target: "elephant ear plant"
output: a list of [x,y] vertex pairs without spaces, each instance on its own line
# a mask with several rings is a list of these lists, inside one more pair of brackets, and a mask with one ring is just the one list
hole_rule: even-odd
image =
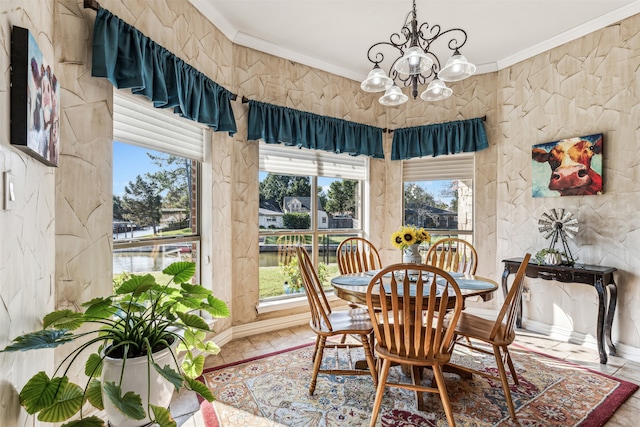
[[[55,347],[77,341],[78,345],[57,367],[51,379],[45,372],[36,373],[20,391],[21,404],[29,414],[37,414],[40,421],[58,423],[74,418],[61,427],[104,426],[102,419],[94,415],[83,417],[83,406],[86,401],[101,411],[104,407],[102,398],[107,399],[128,418],[141,420],[147,417],[162,427],[176,426],[167,408],[158,407],[143,401],[138,394],[121,390],[122,380],[102,384],[100,380],[104,357],[123,359],[123,369],[128,359],[146,357],[148,369],[156,371],[178,390],[185,387],[196,392],[211,402],[215,398],[204,384],[196,380],[203,372],[205,354],[216,354],[221,350],[214,342],[206,340],[206,333],[211,331],[201,313],[207,313],[213,318],[229,317],[229,309],[225,302],[214,297],[211,291],[199,285],[188,283],[195,273],[195,264],[191,262],[175,262],[162,271],[170,278],[165,285],[159,285],[153,275],[125,274],[121,280],[114,281],[114,295],[97,298],[82,304],[83,311],[59,310],[45,315],[43,329],[17,337],[2,352],[13,352]],[[86,361],[84,372],[88,378],[84,388],[71,382],[66,374],[85,350],[94,351]],[[180,366],[177,371],[169,365],[160,366],[154,362],[154,352],[170,348],[175,366]],[[178,355],[184,352],[182,363],[178,363]]]

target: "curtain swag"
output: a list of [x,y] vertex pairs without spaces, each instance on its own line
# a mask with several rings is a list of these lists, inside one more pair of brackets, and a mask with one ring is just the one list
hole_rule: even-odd
[[235,96],[194,68],[104,8],[100,8],[97,13],[94,28],[92,77],[105,77],[117,88],[132,88],[132,93],[143,95],[150,99],[156,108],[173,108],[174,112],[181,116],[207,125],[216,131],[225,131],[232,135],[238,131],[230,102]]
[[400,160],[418,157],[435,156],[467,152],[479,151],[488,147],[488,141],[482,118],[472,119],[407,128],[397,129],[393,132],[392,150],[392,160]]
[[295,146],[321,150],[338,153],[348,153],[352,155],[365,155],[375,158],[384,158],[382,139],[382,129],[366,125],[300,111],[251,100],[249,100],[248,127],[248,140],[255,140],[261,139],[270,144],[283,143],[288,146]]

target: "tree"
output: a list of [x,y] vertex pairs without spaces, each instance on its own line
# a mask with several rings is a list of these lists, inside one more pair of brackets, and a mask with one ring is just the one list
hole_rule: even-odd
[[160,168],[158,171],[146,174],[149,179],[156,182],[159,187],[160,191],[164,193],[163,204],[163,208],[174,208],[183,209],[188,213],[190,212],[191,202],[190,197],[191,193],[190,189],[191,173],[191,160],[167,154],[157,154],[146,153],[154,164]]
[[142,176],[138,175],[135,182],[130,182],[124,187],[125,193],[122,198],[123,217],[127,220],[135,222],[138,226],[152,226],[154,235],[157,234],[157,226],[159,225],[161,217],[162,197],[160,194],[160,187],[156,181],[152,180],[145,180]]
[[341,181],[332,181],[329,187],[327,201],[325,205],[325,210],[332,214],[348,214],[353,215],[356,210],[356,192],[358,181],[352,180],[343,180]]
[[449,206],[449,210],[456,212],[458,211],[458,192],[459,180],[454,180],[449,182],[449,187],[442,190],[440,194],[442,197],[451,198],[451,201]]
[[319,206],[326,208],[328,200],[328,196],[327,195],[324,191],[323,187],[319,186],[318,187],[318,198]]
[[124,218],[124,211],[122,205],[123,202],[121,197],[114,194],[113,199],[113,218],[117,220],[123,220]]
[[274,200],[282,209],[285,196],[309,197],[311,194],[311,185],[309,177],[304,177],[280,175],[269,173],[263,181],[259,185],[260,200]]
[[422,206],[435,206],[436,202],[434,196],[429,193],[421,186],[417,184],[413,183],[405,184],[404,197],[405,209],[409,208],[414,209],[418,208]]

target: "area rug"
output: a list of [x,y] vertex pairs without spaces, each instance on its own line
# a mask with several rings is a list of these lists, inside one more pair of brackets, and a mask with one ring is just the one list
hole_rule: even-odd
[[[314,396],[307,395],[312,369],[313,345],[307,345],[211,369],[204,374],[202,379],[217,398],[209,407],[203,405],[207,427],[264,426],[288,426],[321,427],[366,426],[369,422],[376,391],[370,376],[348,376],[320,374]],[[513,345],[510,347],[520,381],[518,386],[512,385],[511,390],[519,424],[515,424],[509,416],[500,382],[474,375],[472,379],[462,379],[454,374],[444,374],[457,426],[466,427],[505,426],[574,426],[589,427],[602,426],[638,387],[634,384]],[[446,418],[438,395],[425,393],[426,411],[421,412],[416,409],[414,395],[411,391],[387,387],[377,425],[390,427],[423,426],[447,426]],[[462,348],[453,355],[457,364],[481,364],[485,370],[496,372],[494,357],[475,353]],[[401,381],[411,381],[399,367],[393,367],[389,376]],[[429,371],[423,380],[430,383],[432,377]]]

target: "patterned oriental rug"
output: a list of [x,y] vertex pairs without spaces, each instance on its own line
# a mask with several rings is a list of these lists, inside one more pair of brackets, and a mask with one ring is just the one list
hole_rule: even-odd
[[[312,344],[211,369],[201,378],[218,399],[211,404],[203,401],[202,408],[207,427],[266,426],[342,427],[368,425],[375,394],[375,389],[370,376],[319,375],[315,396],[308,396],[308,388],[312,370]],[[520,378],[519,386],[512,385],[512,395],[520,426],[580,426],[585,427],[602,426],[636,389],[637,385],[513,345],[510,349]],[[478,375],[466,381],[455,374],[444,374],[457,425],[461,427],[517,426],[510,418],[500,383]],[[439,396],[425,392],[426,412],[417,411],[413,392],[397,388],[387,388],[377,425],[393,427],[422,426],[447,426]],[[480,364],[488,371],[496,372],[494,357],[475,353],[459,347],[453,356],[457,364]],[[390,375],[397,380],[411,381],[399,367],[392,367]],[[335,363],[335,359],[325,353],[325,363]],[[430,382],[432,374],[427,370],[423,381]]]

